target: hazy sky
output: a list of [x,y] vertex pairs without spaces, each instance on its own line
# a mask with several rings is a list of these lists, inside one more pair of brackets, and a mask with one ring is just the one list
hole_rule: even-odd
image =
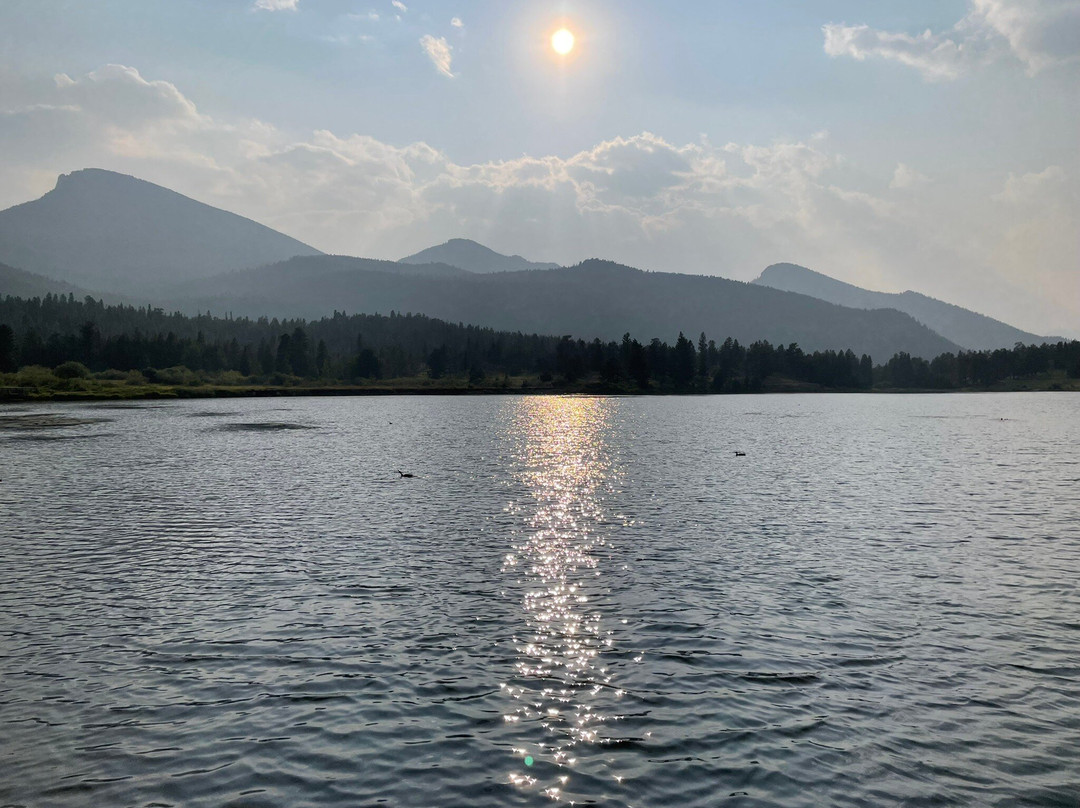
[[[687,2],[476,0],[159,0],[3,0],[0,4],[0,208],[38,197],[53,186],[57,174],[92,165],[129,173],[261,221],[326,251],[392,259],[459,235],[503,251],[565,263],[601,256],[648,269],[715,274],[749,281],[770,263],[788,260],[867,287],[888,291],[915,289],[1043,333],[1080,333],[1080,0],[778,0]],[[552,53],[549,35],[562,24],[577,34],[577,47],[566,60]]]

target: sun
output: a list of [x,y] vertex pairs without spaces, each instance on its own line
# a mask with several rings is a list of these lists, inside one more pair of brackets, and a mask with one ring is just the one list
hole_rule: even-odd
[[575,43],[575,38],[573,33],[565,28],[561,28],[552,35],[551,40],[552,47],[559,55],[567,55],[573,50]]

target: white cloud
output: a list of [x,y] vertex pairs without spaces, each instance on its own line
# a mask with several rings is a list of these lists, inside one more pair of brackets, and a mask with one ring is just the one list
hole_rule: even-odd
[[455,16],[451,19],[450,24],[452,27],[460,29],[464,27],[464,23],[460,18]]
[[1014,55],[1021,60],[1032,74],[1057,64],[1080,61],[1080,0],[971,0],[972,10],[969,20],[973,24],[982,26],[1005,38]]
[[408,9],[406,5],[400,0],[392,0],[391,5],[402,13],[407,13]]
[[849,26],[830,24],[823,27],[825,37],[824,50],[830,57],[849,56],[859,61],[874,58],[893,60],[917,69],[929,80],[947,80],[957,78],[966,67],[967,55],[964,51],[965,45],[946,36],[936,35],[928,30],[916,36],[875,30],[866,25]]
[[299,0],[254,0],[253,9],[257,10],[274,11],[297,11]]
[[847,56],[861,61],[871,58],[895,61],[916,69],[929,81],[953,80],[980,64],[1008,55],[1020,61],[1031,75],[1050,67],[1080,60],[1080,0],[969,0],[969,13],[948,32],[938,33],[928,30],[916,35],[878,30],[866,25],[827,24],[823,27],[825,52],[832,57]]
[[992,197],[995,201],[1016,205],[1022,205],[1034,203],[1048,194],[1053,194],[1067,184],[1066,172],[1059,166],[1053,165],[1040,172],[1030,172],[1022,175],[1010,174],[1006,181],[1002,191]]
[[[1000,316],[1037,332],[1068,326],[1063,307],[1080,320],[1080,261],[1074,237],[1080,226],[1080,196],[1073,166],[1002,176],[997,195],[961,181],[928,182],[910,165],[855,182],[847,162],[823,139],[715,145],[704,138],[680,145],[651,132],[605,140],[570,155],[531,155],[509,160],[465,164],[424,143],[390,144],[366,135],[318,131],[297,137],[258,120],[222,120],[204,113],[171,82],[148,79],[131,67],[111,65],[82,76],[60,76],[51,84],[31,84],[5,97],[20,99],[18,107],[0,105],[0,208],[33,198],[51,188],[57,174],[92,165],[132,174],[262,222],[330,252],[394,258],[456,236],[475,238],[501,251],[569,263],[594,255],[650,269],[699,272],[751,279],[769,263],[788,259],[858,284],[894,291],[911,288]],[[1036,299],[1019,320],[1017,287],[1034,291]]]
[[421,47],[438,71],[449,78],[455,77],[452,71],[452,48],[444,37],[436,38],[430,35],[424,35],[420,40]]
[[903,163],[899,163],[895,168],[893,177],[888,186],[893,189],[909,189],[921,185],[930,181],[928,177],[909,166]]

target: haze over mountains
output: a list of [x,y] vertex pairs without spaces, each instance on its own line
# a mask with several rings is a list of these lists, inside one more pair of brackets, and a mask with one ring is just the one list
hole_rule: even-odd
[[[248,219],[208,206],[156,185],[103,170],[89,169],[60,177],[56,189],[39,199],[0,212],[0,263],[0,293],[27,296],[59,291],[113,292],[137,301],[189,312],[208,310],[248,315],[322,317],[336,310],[358,313],[416,312],[439,318],[507,330],[618,340],[626,332],[645,342],[655,336],[670,342],[681,331],[694,338],[701,332],[718,341],[730,336],[746,344],[763,338],[775,344],[798,343],[805,351],[851,349],[883,361],[899,351],[929,358],[962,347],[1008,344],[1042,340],[999,322],[919,295],[877,295],[792,265],[771,267],[753,284],[709,276],[646,272],[596,259],[568,268],[498,253],[467,239],[455,239],[395,262],[328,255]],[[897,309],[916,297],[918,320]],[[928,327],[934,321],[952,336]],[[943,307],[947,316],[931,317]]]
[[1026,332],[990,317],[911,291],[896,294],[871,291],[837,280],[818,272],[791,263],[780,263],[769,266],[751,283],[807,295],[844,306],[862,309],[892,308],[907,313],[939,334],[966,349],[979,350],[1011,348],[1018,342],[1026,344],[1060,341],[1060,337],[1045,337]]

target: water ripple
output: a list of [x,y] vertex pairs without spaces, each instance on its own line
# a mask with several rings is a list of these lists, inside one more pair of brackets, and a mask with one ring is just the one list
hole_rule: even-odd
[[1080,503],[1075,496],[1077,395],[799,396],[712,398],[373,398],[179,402],[143,408],[58,404],[1,409],[0,538],[6,573],[0,591],[0,804],[210,806],[528,806],[558,802],[612,806],[1075,805],[1080,797],[1080,593]]

